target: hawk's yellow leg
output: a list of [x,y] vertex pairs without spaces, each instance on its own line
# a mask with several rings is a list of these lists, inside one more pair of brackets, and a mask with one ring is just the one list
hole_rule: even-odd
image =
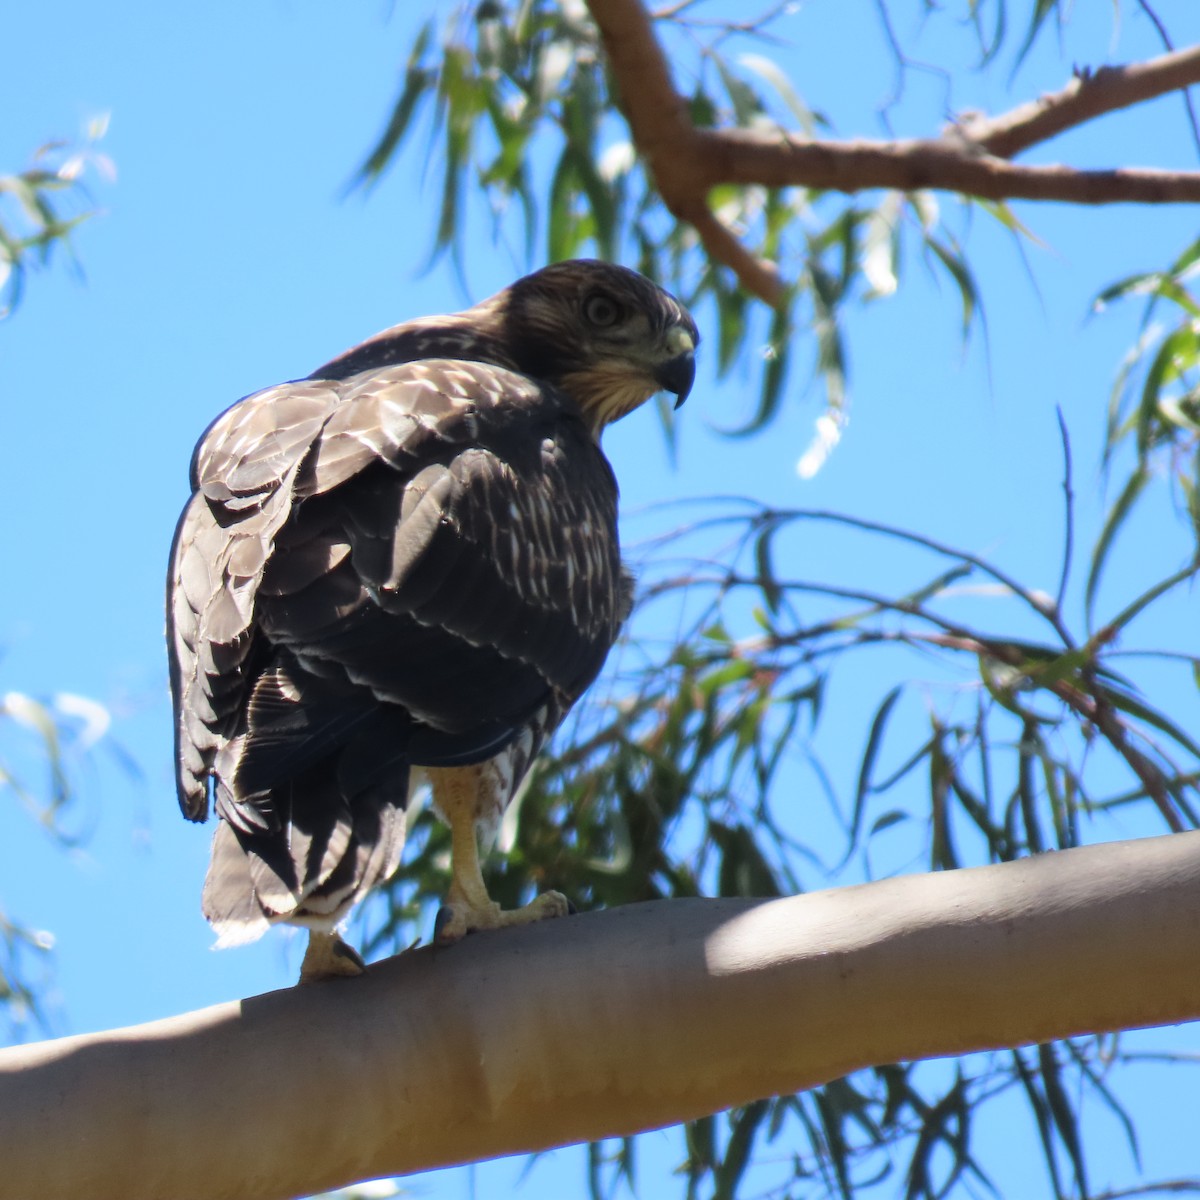
[[561,893],[551,891],[541,894],[528,904],[515,910],[503,910],[489,896],[481,873],[476,823],[482,813],[497,806],[486,792],[495,780],[494,770],[487,762],[469,767],[428,769],[435,803],[450,827],[452,840],[452,882],[435,926],[434,942],[439,945],[450,945],[471,931],[525,924],[543,919],[568,915],[569,903]]

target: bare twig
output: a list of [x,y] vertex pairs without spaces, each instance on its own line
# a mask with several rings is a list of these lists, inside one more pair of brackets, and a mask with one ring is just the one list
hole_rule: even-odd
[[973,144],[997,157],[1009,158],[1068,129],[1098,117],[1200,82],[1200,46],[1193,46],[1139,63],[1102,67],[1090,72],[1079,74],[1059,92],[1046,95],[993,118],[971,117],[954,127]]
[[1200,1179],[1181,1179],[1143,1184],[1127,1189],[1108,1191],[1096,1195],[1094,1200],[1132,1200],[1137,1197],[1144,1197],[1156,1195],[1200,1195]]

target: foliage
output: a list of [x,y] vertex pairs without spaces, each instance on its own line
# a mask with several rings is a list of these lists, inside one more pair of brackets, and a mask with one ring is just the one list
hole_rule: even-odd
[[0,177],[0,320],[10,315],[22,299],[29,271],[48,265],[56,246],[71,254],[71,235],[75,228],[93,214],[83,174],[90,168],[110,177],[113,169],[109,160],[96,149],[96,143],[105,135],[107,116],[90,121],[83,144],[75,146],[63,141],[51,141],[36,149],[31,166],[22,172]]
[[[1063,539],[1049,594],[1002,562],[866,516],[770,507],[750,497],[649,514],[635,553],[642,590],[628,640],[512,807],[487,870],[492,894],[509,907],[553,886],[587,909],[675,895],[775,896],[910,868],[944,869],[1069,847],[1107,830],[1113,817],[1135,809],[1167,830],[1197,825],[1200,748],[1183,720],[1159,700],[1148,664],[1200,680],[1196,653],[1157,645],[1154,618],[1194,582],[1200,535],[1197,464],[1200,241],[1163,271],[1148,270],[1104,290],[1099,306],[1145,297],[1144,335],[1120,372],[1108,412],[1106,464],[1117,485],[1107,521],[1090,547],[1076,541],[1070,444],[1063,428]],[[529,261],[591,253],[628,262],[661,281],[700,313],[721,372],[752,379],[754,401],[731,436],[759,435],[781,415],[807,370],[824,391],[826,411],[803,469],[816,472],[843,432],[858,312],[901,291],[916,265],[944,284],[963,337],[983,328],[984,289],[966,256],[971,222],[995,221],[1023,245],[1024,230],[1006,206],[894,192],[853,198],[809,190],[720,189],[710,201],[747,250],[778,265],[790,288],[775,312],[749,299],[663,206],[629,141],[597,32],[581,0],[479,0],[448,6],[424,25],[406,57],[398,97],[357,181],[374,186],[422,134],[440,176],[433,254],[456,257],[478,212]],[[1048,1195],[1094,1198],[1084,1106],[1110,1111],[1136,1153],[1136,1130],[1119,1094],[1120,1040],[1085,1038],[943,1063],[892,1064],[689,1124],[677,1140],[681,1196],[853,1196],[877,1185],[905,1198],[986,1193],[991,1183],[978,1132],[1001,1103],[1024,1105],[1034,1141],[1016,1143],[1019,1154],[1042,1156]],[[665,4],[657,23],[698,126],[838,131],[770,57],[784,4],[730,20],[697,0]],[[29,272],[46,263],[86,215],[79,166],[103,160],[50,144],[25,173],[0,180],[0,316],[16,305]],[[966,30],[980,69],[1005,74],[1069,28],[1066,0],[918,2],[905,15]],[[423,811],[394,885],[363,912],[367,955],[405,946],[429,926],[449,882],[449,833]],[[0,727],[31,736],[48,772],[43,787],[0,775],[0,801],[17,800],[64,845],[73,839],[62,707],[7,696]],[[1160,579],[1112,584],[1113,551],[1166,481],[1179,518],[1176,568]],[[46,938],[0,917],[0,1007],[9,1021],[37,1019]],[[637,1187],[637,1138],[590,1146],[586,1182],[595,1200]],[[821,740],[848,694],[860,710],[854,789],[839,792]],[[894,0],[873,4],[896,67],[880,115],[890,121],[916,63],[893,27]],[[830,579],[800,573],[827,529],[863,547]],[[347,1194],[394,1194],[368,1184]]]
[[[1063,424],[1062,541],[1053,595],[1015,577],[1002,563],[860,515],[770,508],[755,500],[723,498],[653,516],[637,554],[641,593],[628,641],[511,808],[488,872],[492,895],[510,907],[551,886],[585,908],[677,895],[774,896],[916,866],[937,870],[1075,846],[1127,809],[1143,806],[1164,830],[1197,826],[1200,747],[1184,723],[1154,700],[1142,666],[1164,667],[1200,684],[1197,656],[1155,644],[1155,614],[1194,581],[1197,569],[1200,301],[1191,288],[1200,259],[1197,241],[1166,271],[1144,273],[1106,289],[1098,306],[1136,295],[1148,297],[1143,338],[1120,372],[1109,412],[1107,465],[1126,474],[1094,546],[1077,545],[1070,442]],[[442,172],[434,252],[455,254],[480,197],[498,238],[518,230],[527,259],[594,253],[634,264],[709,314],[721,372],[758,371],[758,405],[732,436],[757,434],[779,416],[800,345],[810,344],[828,409],[802,471],[818,470],[843,429],[852,314],[899,289],[905,268],[918,261],[952,285],[964,337],[982,322],[982,294],[966,258],[963,220],[952,231],[931,195],[889,193],[867,200],[826,193],[726,189],[711,200],[748,250],[778,264],[794,284],[776,312],[748,299],[663,207],[629,143],[595,29],[582,3],[482,0],[427,22],[412,46],[388,127],[360,169],[359,182],[374,185],[422,127]],[[1119,1040],[1084,1038],[943,1064],[894,1064],[694,1123],[683,1132],[679,1172],[685,1197],[851,1196],[882,1182],[890,1194],[923,1199],[992,1188],[976,1131],[1002,1097],[1023,1099],[1054,1197],[1091,1197],[1084,1106],[1112,1112],[1137,1157],[1136,1131],[1115,1086],[1125,1054]],[[666,6],[657,23],[698,125],[831,129],[766,53],[778,8],[743,21],[712,18],[695,2]],[[368,953],[410,943],[449,882],[448,832],[425,812],[415,822],[405,863],[384,903],[365,912]],[[1185,526],[1176,570],[1109,601],[1099,582],[1118,536],[1163,470]],[[1068,7],[1053,0],[1017,9],[1003,0],[975,0],[962,6],[923,5],[929,19],[960,18],[974,32],[979,68],[1018,67],[1050,29],[1062,34]],[[829,708],[850,692],[865,714],[854,795],[839,795],[817,749]],[[887,563],[888,577],[807,578],[796,571],[828,528],[862,545],[837,561]],[[635,1138],[590,1147],[587,1182],[594,1200],[637,1187]],[[875,6],[896,59],[895,104],[911,64],[883,2]],[[1005,206],[965,202],[955,211],[995,218],[1019,240],[1025,231]],[[1082,595],[1069,583],[1084,569]]]
[[[66,850],[80,845],[88,830],[80,824],[75,792],[71,782],[74,767],[107,733],[110,719],[107,710],[95,701],[62,692],[45,701],[11,691],[0,696],[0,803],[12,804],[26,813],[54,843]],[[50,975],[54,937],[48,931],[31,928],[0,910],[0,1016],[7,1026],[10,1039],[18,1039],[35,1026],[46,1034],[53,1027],[43,1001]],[[30,774],[42,775],[41,783],[30,783]]]
[[[849,306],[895,294],[905,258],[915,259],[950,282],[959,297],[964,336],[980,319],[978,288],[958,242],[931,194],[888,192],[871,203],[828,192],[724,187],[709,196],[713,209],[755,256],[780,265],[791,282],[784,304],[771,313],[745,295],[727,269],[708,262],[692,229],[670,218],[630,143],[604,63],[598,35],[582,4],[532,0],[510,3],[459,4],[439,36],[436,18],[427,21],[408,56],[403,85],[384,132],[362,165],[357,180],[370,186],[382,177],[425,116],[432,160],[441,162],[442,174],[434,253],[456,253],[474,187],[485,201],[498,237],[520,236],[527,256],[554,261],[590,253],[631,264],[678,293],[692,307],[711,305],[719,369],[723,375],[748,360],[761,362],[756,408],[733,433],[746,436],[764,428],[779,413],[801,346],[797,330],[808,330],[814,344],[810,369],[825,391],[827,430],[839,431],[845,417],[847,354],[843,316]],[[811,110],[783,72],[765,55],[726,46],[732,34],[764,42],[782,5],[759,22],[717,28],[707,37],[685,16],[661,23],[661,32],[681,58],[698,44],[688,100],[693,124],[770,130],[785,125],[812,132],[829,128],[828,118]],[[1018,229],[1003,205],[983,205],[981,210]],[[829,448],[829,435],[814,444],[813,471]]]
[[[64,849],[76,845],[84,834],[65,823],[73,809],[70,762],[105,736],[110,718],[106,710],[94,701],[63,692],[44,702],[21,693],[0,694],[0,802],[14,802]],[[28,271],[48,265],[56,245],[71,253],[70,233],[93,213],[82,207],[90,200],[82,178],[89,167],[111,178],[113,165],[95,147],[106,131],[107,117],[91,120],[81,147],[62,141],[47,142],[34,153],[32,165],[21,173],[0,177],[0,320],[10,316],[23,297]],[[0,908],[0,1014],[12,1039],[23,1036],[31,1026],[50,1032],[49,1016],[42,1001],[50,974],[53,934],[23,925]],[[30,766],[29,759],[41,759],[33,770],[44,773],[42,784],[31,784],[18,764]]]
[[[1194,556],[1200,557],[1200,300],[1193,283],[1200,268],[1200,242],[1192,242],[1167,270],[1141,273],[1110,286],[1095,301],[1099,311],[1116,300],[1146,296],[1141,337],[1120,368],[1109,405],[1105,463],[1115,464],[1120,450],[1132,444],[1134,461],[1121,486],[1093,558],[1088,585],[1089,601],[1093,596],[1116,536],[1135,505],[1145,494],[1159,472],[1169,480],[1178,513],[1192,533]],[[1155,320],[1164,308],[1168,317]]]
[[[679,895],[776,896],[875,874],[875,860],[916,859],[933,871],[1079,845],[1087,822],[1150,797],[1165,829],[1196,826],[1200,747],[1118,669],[1117,639],[1167,591],[1141,597],[1104,623],[1102,637],[1075,631],[1054,600],[1024,585],[990,561],[901,530],[832,513],[770,510],[749,501],[721,501],[645,551],[644,585],[635,632],[688,617],[665,647],[636,632],[610,684],[612,700],[582,707],[509,816],[504,856],[491,863],[491,894],[511,907],[552,886],[583,909]],[[843,1197],[880,1178],[902,1179],[905,1196],[941,1196],[957,1178],[987,1179],[971,1139],[986,1104],[1019,1089],[1035,1115],[1055,1196],[1087,1195],[1079,1113],[1089,1097],[1122,1112],[1107,1082],[1122,1053],[1105,1039],[1081,1039],[1066,1045],[971,1058],[949,1078],[938,1064],[906,1064],[858,1073],[828,1086],[695,1123],[686,1134],[687,1195],[731,1195],[755,1148],[780,1140],[792,1147],[791,1177]],[[843,842],[836,862],[810,830],[827,825],[814,810],[827,778],[813,747],[825,704],[846,672],[876,688],[860,757],[857,792],[845,806],[825,795]],[[896,596],[784,574],[809,528],[832,523],[864,539],[892,541],[904,550],[910,587]],[[420,852],[408,854],[371,948],[412,940],[410,917],[430,915],[449,882],[447,831],[425,817],[414,833]],[[629,1170],[625,1148],[597,1158],[594,1179],[614,1182]],[[920,815],[898,793],[924,773],[929,807]],[[864,670],[849,662],[865,653],[874,659]],[[726,548],[713,562],[714,531]]]

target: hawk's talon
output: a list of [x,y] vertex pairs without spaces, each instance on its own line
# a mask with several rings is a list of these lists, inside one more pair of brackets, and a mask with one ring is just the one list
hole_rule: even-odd
[[345,942],[336,932],[326,934],[310,929],[309,944],[301,968],[299,983],[305,984],[361,975],[367,970],[365,962],[356,950]]
[[436,946],[451,944],[452,940],[448,941],[443,936],[446,928],[454,918],[454,909],[449,905],[442,905],[438,910],[435,916],[433,928],[432,943]]
[[441,947],[452,945],[470,933],[482,930],[505,928],[568,915],[575,911],[566,897],[555,891],[549,891],[541,894],[528,904],[514,910],[504,910],[493,901],[475,907],[468,903],[452,901],[439,909],[434,926],[434,944]]

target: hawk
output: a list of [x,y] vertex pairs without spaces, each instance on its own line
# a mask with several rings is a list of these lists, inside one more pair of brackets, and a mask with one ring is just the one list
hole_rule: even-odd
[[663,389],[684,400],[693,384],[698,328],[680,303],[634,270],[592,260],[548,266],[463,312],[412,320],[385,330],[300,379],[251,394],[223,412],[202,436],[191,463],[192,495],[176,527],[168,582],[167,623],[179,801],[185,817],[204,822],[212,806],[218,818],[201,906],[223,945],[252,940],[278,921],[310,929],[301,981],[362,971],[362,961],[336,931],[351,906],[394,873],[401,855],[409,795],[423,778],[452,834],[452,883],[435,927],[435,941],[448,944],[470,932],[565,914],[566,898],[552,891],[511,912],[490,901],[479,869],[479,837],[488,845],[510,800],[546,740],[599,671],[631,607],[632,582],[619,557],[616,478],[599,445],[603,429]]

